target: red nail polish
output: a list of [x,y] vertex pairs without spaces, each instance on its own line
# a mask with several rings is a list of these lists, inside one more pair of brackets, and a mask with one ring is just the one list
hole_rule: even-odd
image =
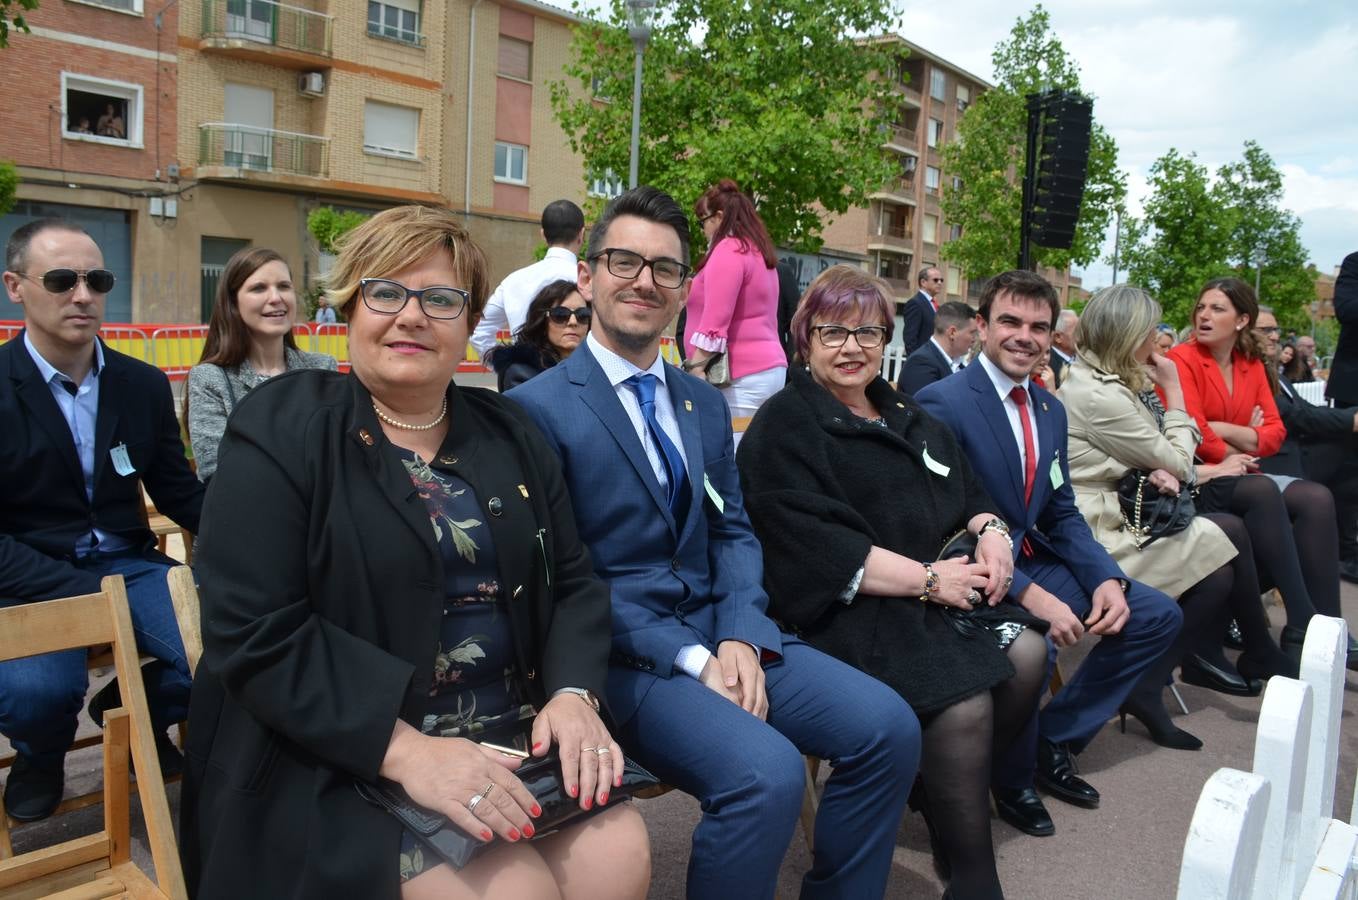
[[537,742],[533,744],[532,749],[533,752],[536,752],[543,746],[541,742]]
[[608,801],[608,794],[606,793],[601,796],[599,803],[601,805],[605,805]]
[[619,776],[615,778],[614,787],[622,787],[622,778],[623,777]]
[[531,824],[526,824],[523,829],[523,833],[525,837],[532,838],[535,832]]
[[535,803],[532,807],[530,811],[532,816],[540,816],[542,812],[541,806]]
[[582,808],[586,810],[591,809],[593,804],[591,798],[585,798],[582,803]]
[[481,835],[482,839],[488,841],[492,839],[493,835],[491,831],[487,830],[482,830]]
[[510,841],[517,841],[520,839],[521,835],[517,828],[511,828],[508,833],[507,836]]
[[570,797],[575,798],[578,794],[578,787],[575,785],[571,785],[569,789]]

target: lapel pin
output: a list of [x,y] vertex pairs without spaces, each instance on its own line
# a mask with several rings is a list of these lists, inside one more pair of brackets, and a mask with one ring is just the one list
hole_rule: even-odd
[[360,429],[358,433],[359,438],[366,446],[374,446],[374,440],[367,429]]
[[523,499],[529,499],[529,494],[527,489],[525,485],[519,484],[517,487]]
[[684,404],[686,412],[691,412],[693,408],[691,400],[685,400]]
[[896,404],[898,408],[902,408],[903,409],[905,408],[905,404],[901,402],[897,402]]
[[1045,412],[1049,411],[1048,410],[1048,406],[1047,404],[1044,400],[1042,403],[1042,410]]

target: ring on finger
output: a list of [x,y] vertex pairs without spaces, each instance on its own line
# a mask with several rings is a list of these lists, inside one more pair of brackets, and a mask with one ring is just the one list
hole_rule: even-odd
[[599,747],[594,750],[595,754],[601,755],[610,754],[611,750],[606,747]]
[[496,786],[494,782],[490,782],[487,786],[481,793],[482,799],[489,799],[490,795],[495,787]]
[[1007,576],[1003,581],[1003,586],[1007,589],[1012,585],[1013,581],[1012,576]]
[[592,746],[582,747],[580,752],[597,752],[599,748]]
[[970,605],[975,606],[981,601],[981,595],[973,588],[969,593],[966,598]]
[[478,793],[473,795],[471,799],[468,801],[467,806],[468,811],[474,814],[477,805],[485,799],[484,794]]

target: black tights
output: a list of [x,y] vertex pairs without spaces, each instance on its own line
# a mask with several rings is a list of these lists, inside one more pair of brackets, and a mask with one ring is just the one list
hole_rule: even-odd
[[[1272,480],[1262,474],[1210,480],[1201,493],[1200,513],[1225,512],[1241,518],[1248,533],[1261,582],[1276,586],[1281,594],[1286,608],[1288,624],[1304,630],[1317,609],[1299,556],[1298,537],[1294,530],[1292,513]],[[1334,609],[1338,607],[1337,552],[1332,498],[1328,498],[1330,547],[1330,568],[1325,572],[1334,579],[1333,596]],[[1296,515],[1307,531],[1306,541],[1314,540],[1312,516],[1300,509]],[[1308,491],[1297,493],[1298,504],[1305,504]],[[1301,486],[1295,482],[1288,490]],[[1309,580],[1317,581],[1319,572]]]
[[1008,747],[1031,718],[1046,674],[1047,648],[1043,635],[1028,629],[1012,642],[1007,652],[1017,674],[989,691],[977,694],[936,713],[924,723],[920,768],[930,821],[935,828],[952,873],[948,890],[955,900],[1002,897],[995,861],[991,832],[989,794],[992,756]]
[[[1282,495],[1292,529],[1303,576],[1315,611],[1323,615],[1340,617],[1338,565],[1339,555],[1335,500],[1330,489],[1321,484],[1307,480],[1297,480],[1288,485]],[[1289,609],[1289,623],[1304,626],[1306,620],[1293,621]]]

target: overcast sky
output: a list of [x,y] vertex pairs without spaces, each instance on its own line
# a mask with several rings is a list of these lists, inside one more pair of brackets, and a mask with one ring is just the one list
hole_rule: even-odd
[[[1138,214],[1147,192],[1146,178],[1150,165],[1171,147],[1194,153],[1213,173],[1220,164],[1240,158],[1245,140],[1256,139],[1280,167],[1285,179],[1284,205],[1302,218],[1301,238],[1317,268],[1330,273],[1349,252],[1358,251],[1358,4],[1348,0],[1050,0],[1046,4],[1054,31],[1080,67],[1082,88],[1095,97],[1094,115],[1118,143],[1120,166],[1128,173],[1129,207]],[[1033,5],[995,0],[948,0],[934,3],[910,3],[901,7],[901,35],[981,77],[994,80],[990,59],[994,46]],[[1100,261],[1083,273],[1086,288],[1107,285],[1112,269]]]

